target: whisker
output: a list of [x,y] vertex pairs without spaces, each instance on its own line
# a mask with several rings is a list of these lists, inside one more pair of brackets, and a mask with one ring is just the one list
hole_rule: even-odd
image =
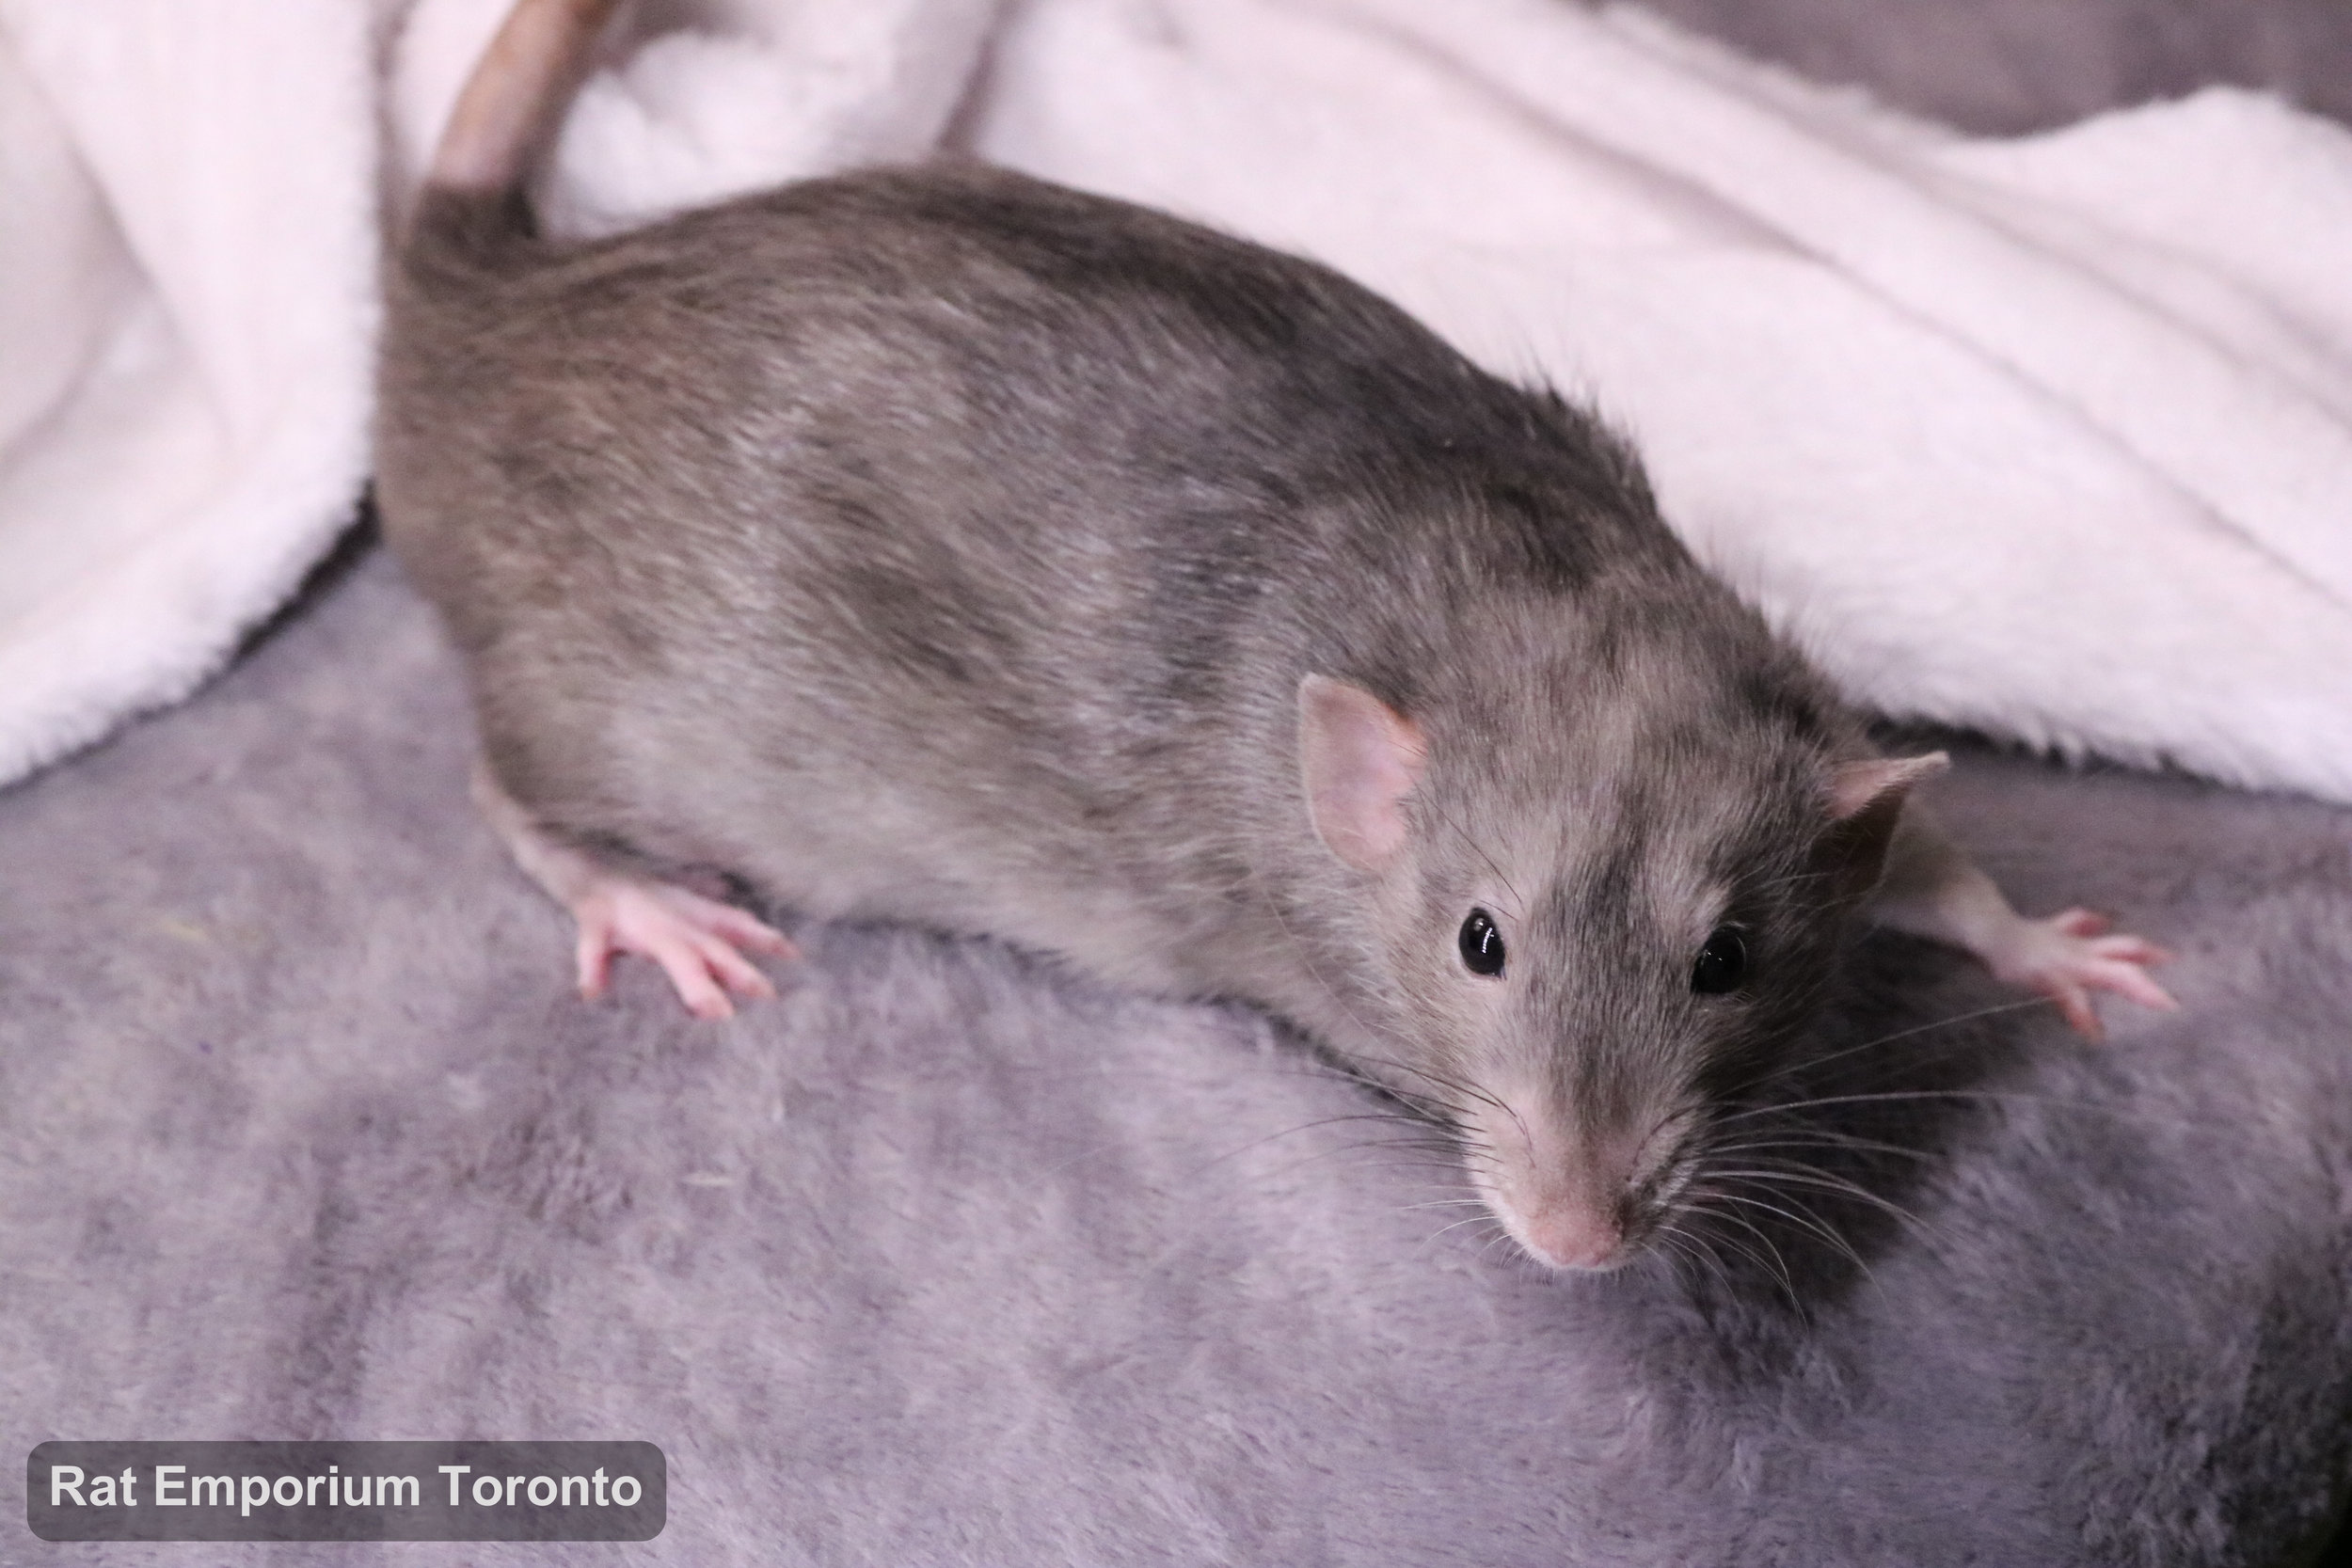
[[1754,1171],[1734,1169],[1708,1172],[1710,1178],[1747,1179],[1760,1181],[1773,1187],[1788,1183],[1810,1186],[1836,1193],[1868,1203],[1914,1227],[1923,1235],[1935,1236],[1934,1230],[1920,1217],[1895,1202],[1858,1185],[1811,1170],[1778,1170]]
[[[1381,1149],[1406,1149],[1425,1153],[1425,1146],[1410,1141],[1386,1140],[1362,1140],[1320,1150],[1272,1169],[1258,1173],[1257,1179],[1262,1181],[1273,1180],[1323,1160],[1351,1153]],[[1431,1164],[1424,1167],[1458,1173],[1458,1165],[1449,1163],[1441,1166]],[[1198,1175],[1198,1170],[1187,1174]]]
[[1686,1264],[1712,1269],[1716,1277],[1723,1278],[1723,1265],[1696,1240],[1682,1233],[1677,1226],[1670,1223],[1661,1226],[1651,1235],[1651,1244],[1661,1248],[1676,1274],[1680,1276]]
[[1679,1255],[1691,1259],[1708,1272],[1708,1277],[1726,1291],[1735,1291],[1736,1287],[1729,1267],[1716,1250],[1703,1238],[1684,1230],[1678,1223],[1662,1230],[1661,1235],[1672,1239],[1677,1243]]
[[1843,1133],[1834,1129],[1809,1127],[1800,1123],[1782,1136],[1749,1142],[1706,1145],[1705,1152],[1708,1157],[1783,1148],[1824,1148],[1930,1161],[1939,1158],[1931,1152],[1889,1142]]
[[1296,1125],[1254,1139],[1220,1153],[1195,1168],[1191,1174],[1197,1175],[1229,1160],[1265,1145],[1324,1127],[1367,1121],[1376,1121],[1388,1124],[1416,1127],[1412,1122],[1384,1113],[1367,1112],[1333,1116]]
[[1743,1093],[1791,1074],[1817,1070],[1827,1064],[1927,1033],[1994,1016],[2049,1005],[2048,998],[2033,997],[2000,1003],[1879,1036],[1826,1054],[1788,1063],[1738,1084],[1733,1092]]
[[1493,1215],[1481,1213],[1456,1220],[1441,1227],[1423,1240],[1423,1246],[1433,1243],[1453,1230],[1483,1222],[1494,1223]]
[[1362,1058],[1368,1062],[1392,1068],[1426,1080],[1440,1088],[1470,1096],[1476,1101],[1509,1114],[1511,1109],[1505,1102],[1472,1082],[1393,1058],[1374,1056]]
[[[1766,1233],[1742,1215],[1721,1210],[1718,1215],[1741,1226],[1752,1233],[1767,1250],[1771,1271],[1777,1276],[1792,1304],[1801,1303],[1801,1298],[1778,1247]],[[1768,1261],[1763,1258],[1758,1258],[1758,1261]],[[1759,1256],[1749,1252],[1750,1257]]]
[[1508,1231],[1498,1225],[1497,1234],[1489,1239],[1480,1249],[1477,1255],[1478,1259],[1483,1262],[1497,1245],[1506,1243],[1516,1245],[1514,1239],[1509,1236]]
[[1759,1199],[1729,1194],[1719,1194],[1725,1200],[1761,1209],[1780,1216],[1826,1241],[1836,1253],[1849,1260],[1867,1278],[1875,1284],[1875,1278],[1863,1257],[1848,1239],[1812,1212],[1801,1206],[1795,1209],[1787,1208]]
[[[1763,1273],[1772,1273],[1769,1261],[1745,1242],[1736,1237],[1718,1231],[1706,1239],[1702,1244],[1711,1249],[1730,1250]],[[1718,1220],[1724,1219],[1724,1215],[1709,1211],[1707,1217]],[[1724,1277],[1728,1284],[1733,1277],[1726,1266],[1724,1270]]]
[[2115,1108],[2086,1101],[2076,1101],[2016,1091],[1950,1089],[1947,1090],[1896,1090],[1818,1097],[1756,1107],[1715,1117],[1718,1126],[1756,1117],[1786,1114],[1801,1110],[1850,1104],[1951,1100],[2000,1102],[2013,1101],[2114,1114]]
[[1444,825],[1453,830],[1488,867],[1511,896],[1515,905],[1514,919],[1525,920],[1525,900],[1501,867],[1476,840],[1449,814],[1436,807],[1435,801],[1426,801],[1427,805]]
[[1381,1037],[1382,1032],[1372,1029],[1341,992],[1332,987],[1314,962],[1312,954],[1291,928],[1270,889],[1262,881],[1258,886],[1266,909],[1311,979],[1353,1022],[1370,1037]]

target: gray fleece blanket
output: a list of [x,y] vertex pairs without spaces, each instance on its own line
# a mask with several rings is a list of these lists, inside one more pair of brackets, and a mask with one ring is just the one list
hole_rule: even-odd
[[[2088,1048],[1924,944],[1873,941],[1795,1094],[1825,1100],[1812,1126],[1895,1149],[1840,1168],[1871,1200],[1806,1194],[1859,1260],[1792,1224],[1712,1265],[1549,1277],[1495,1243],[1439,1143],[1250,1013],[1104,995],[1004,949],[891,929],[814,929],[783,997],[720,1024],[692,1022],[643,965],[600,1006],[569,995],[565,920],[512,869],[464,798],[468,728],[455,672],[428,611],[375,554],[191,706],[0,798],[0,1416],[17,1452],[52,1437],[633,1438],[661,1445],[674,1481],[666,1532],[641,1547],[375,1548],[468,1560],[878,1563],[2270,1563],[2322,1526],[2352,1454],[2352,822],[2340,811],[1971,753],[1939,798],[1957,829],[2029,909],[2086,899],[2176,947],[2177,1016],[2112,1009],[2113,1041]],[[0,1533],[0,1561],[221,1561],[234,1547],[51,1547]],[[275,1546],[270,1559],[366,1559],[370,1548]]]
[[[809,929],[784,995],[723,1025],[687,1019],[656,974],[626,964],[601,1006],[569,994],[564,918],[510,867],[463,796],[469,739],[453,664],[425,610],[380,555],[366,551],[197,702],[0,797],[0,1424],[16,1452],[52,1437],[644,1438],[669,1457],[663,1534],[641,1546],[50,1546],[0,1521],[0,1562],[2274,1564],[2316,1543],[2352,1474],[2352,815],[2125,773],[1966,752],[1937,800],[1961,835],[2028,910],[2086,902],[2173,946],[2176,1015],[2111,1009],[2101,1049],[1934,949],[1874,939],[1792,1090],[1825,1186],[1709,1264],[1665,1259],[1604,1278],[1550,1277],[1518,1259],[1473,1211],[1443,1147],[1247,1012],[1108,995],[991,944],[889,929]],[[2003,125],[2251,66],[2191,37],[2170,61],[2086,0],[2035,54],[2026,6],[1928,7],[1862,27],[1852,6],[1716,9],[1769,49],[1756,17],[1850,13],[1852,72],[1909,88],[1913,102]],[[22,1470],[0,1465],[0,1509],[23,1519]]]

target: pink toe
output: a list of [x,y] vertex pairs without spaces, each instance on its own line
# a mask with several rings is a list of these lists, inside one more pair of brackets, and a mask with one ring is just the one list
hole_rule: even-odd
[[733,1016],[734,1006],[726,994],[699,965],[684,963],[675,966],[665,962],[664,966],[686,1006],[694,1016],[708,1020],[725,1019]]
[[2159,1010],[2178,1010],[2179,1004],[2163,989],[2136,968],[2120,973],[2109,981],[2109,988],[2136,1003]]
[[606,985],[611,949],[603,936],[594,931],[582,928],[576,948],[579,990],[584,998],[594,1000],[603,995]]
[[750,929],[739,933],[733,933],[738,941],[754,949],[779,958],[797,957],[797,950],[789,939],[763,925],[754,921]]
[[2086,994],[2078,990],[2070,990],[2058,998],[2059,1008],[2066,1021],[2078,1034],[2094,1042],[2104,1039],[2103,1026]]
[[727,939],[748,948],[776,956],[790,955],[794,950],[788,939],[758,920],[738,911],[728,910],[724,916],[713,922],[714,927]]
[[773,997],[774,990],[765,975],[723,941],[714,937],[703,937],[698,942],[704,962],[723,986],[745,996]]

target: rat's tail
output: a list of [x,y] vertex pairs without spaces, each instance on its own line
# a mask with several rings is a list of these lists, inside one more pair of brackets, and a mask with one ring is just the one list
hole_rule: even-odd
[[453,245],[471,248],[533,231],[523,185],[588,71],[593,46],[619,0],[517,0],[463,89],[428,170],[410,234],[410,246]]

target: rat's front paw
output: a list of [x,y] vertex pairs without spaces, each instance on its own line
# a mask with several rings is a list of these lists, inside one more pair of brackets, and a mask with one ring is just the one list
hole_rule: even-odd
[[2147,973],[2148,966],[2167,961],[2171,955],[2144,939],[2127,934],[2107,934],[2110,921],[2088,910],[2073,909],[2043,920],[2021,921],[1989,966],[2000,979],[2051,997],[2072,1027],[2093,1041],[2104,1037],[2090,996],[2092,990],[2108,990],[2150,1007],[2171,1011],[2179,1006]]
[[607,875],[597,877],[571,904],[579,924],[578,964],[580,993],[591,1000],[603,994],[612,958],[621,952],[636,952],[659,962],[691,1013],[712,1020],[733,1016],[729,992],[745,997],[773,997],[774,987],[740,949],[791,958],[797,953],[788,939],[743,911],[673,885]]

